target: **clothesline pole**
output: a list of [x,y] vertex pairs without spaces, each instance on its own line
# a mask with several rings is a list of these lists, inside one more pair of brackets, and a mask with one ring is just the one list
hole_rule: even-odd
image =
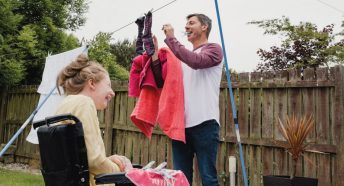
[[27,119],[20,128],[13,136],[1,151],[0,153],[0,157],[4,156],[3,155],[10,146],[14,141],[23,131],[28,124],[32,121],[34,117],[37,113],[39,110],[48,99],[53,93],[55,91],[56,87],[56,85],[49,93],[42,102],[39,103],[37,107]]
[[228,66],[227,58],[224,40],[222,29],[221,21],[220,16],[217,0],[215,0],[215,4],[217,17],[220,34],[223,52],[224,54],[224,59],[226,72],[228,87],[230,95],[231,103],[232,107],[232,111],[235,127],[235,129],[237,140],[239,147],[240,163],[241,161],[242,172],[245,186],[248,186],[248,183],[247,178],[245,165],[243,155],[242,144],[241,144],[239,128],[237,115],[236,113],[236,109],[235,102],[232,90],[231,82],[230,78],[230,74]]

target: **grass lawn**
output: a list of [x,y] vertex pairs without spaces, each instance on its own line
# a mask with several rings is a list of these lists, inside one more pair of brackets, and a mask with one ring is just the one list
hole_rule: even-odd
[[0,186],[44,186],[43,176],[31,174],[30,173],[14,171],[2,169],[0,167]]

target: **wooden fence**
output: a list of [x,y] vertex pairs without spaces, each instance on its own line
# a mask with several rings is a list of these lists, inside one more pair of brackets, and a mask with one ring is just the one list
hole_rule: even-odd
[[[235,101],[238,111],[238,117],[245,162],[249,185],[254,186],[262,185],[262,175],[285,175],[290,174],[291,158],[287,152],[275,144],[283,139],[277,128],[278,117],[285,119],[287,115],[295,114],[299,116],[307,114],[313,114],[316,122],[315,128],[306,140],[311,143],[309,148],[323,153],[306,152],[298,164],[297,176],[319,178],[319,186],[340,186],[344,185],[344,128],[344,66],[337,66],[332,68],[307,69],[302,72],[295,70],[272,73],[244,73],[231,77]],[[99,114],[101,126],[104,136],[104,141],[108,154],[121,154],[127,156],[135,163],[145,164],[152,160],[159,162],[168,161],[168,167],[172,168],[172,152],[170,140],[158,129],[154,130],[151,140],[146,139],[142,134],[132,123],[129,118],[135,104],[135,99],[127,97],[127,82],[113,82],[113,88],[117,94],[107,109]],[[36,92],[37,86],[26,86],[1,90],[0,97],[1,108],[0,113],[0,143],[7,143],[10,138],[31,113],[37,104],[39,96]],[[224,80],[221,85],[220,100],[220,120],[221,124],[220,139],[217,163],[218,174],[221,185],[229,185],[228,158],[232,154],[239,160],[238,148],[235,133],[227,84]],[[28,126],[15,142],[14,161],[24,163],[29,163],[33,160],[37,160],[39,156],[37,146],[29,144],[25,140],[30,128]],[[236,176],[238,185],[244,185],[239,161]],[[194,177],[194,185],[201,185],[200,178],[196,170]]]

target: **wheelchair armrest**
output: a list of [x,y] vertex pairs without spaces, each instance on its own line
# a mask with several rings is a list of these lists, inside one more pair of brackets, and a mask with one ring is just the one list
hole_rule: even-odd
[[115,183],[116,185],[119,184],[123,184],[123,182],[130,183],[131,183],[129,179],[125,177],[125,173],[123,172],[119,172],[121,173],[108,173],[96,175],[94,178],[96,183],[96,185],[101,184],[108,184]]
[[134,169],[135,168],[141,169],[143,166],[139,164],[132,164]]
[[78,118],[71,114],[60,114],[62,115],[58,115],[47,117],[45,119],[37,121],[32,124],[34,129],[38,128],[39,127],[44,125],[48,125],[49,126],[51,124],[62,121],[68,120],[72,120],[76,123],[81,121]]
[[[116,185],[117,186],[134,186],[134,184],[125,176],[125,172],[120,172],[118,173],[108,173],[96,175],[94,178],[96,183],[96,185],[101,184],[108,184],[115,183]],[[142,166],[137,164],[133,164],[133,167],[136,168],[142,168]]]

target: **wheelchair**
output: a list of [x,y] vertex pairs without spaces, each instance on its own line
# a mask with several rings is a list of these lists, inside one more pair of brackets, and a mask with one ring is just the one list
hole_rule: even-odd
[[[33,123],[34,129],[38,128],[37,133],[39,142],[39,146],[41,161],[41,170],[44,180],[46,186],[89,186],[89,175],[87,155],[87,151],[84,139],[84,134],[81,121],[76,117],[70,114],[64,114],[62,115],[58,115],[41,120]],[[135,186],[129,179],[125,177],[125,172],[119,173],[110,173],[97,175],[94,177],[96,184],[116,184],[116,186]],[[62,121],[67,121],[67,124],[57,124]],[[134,165],[135,168],[141,168],[141,165]]]

